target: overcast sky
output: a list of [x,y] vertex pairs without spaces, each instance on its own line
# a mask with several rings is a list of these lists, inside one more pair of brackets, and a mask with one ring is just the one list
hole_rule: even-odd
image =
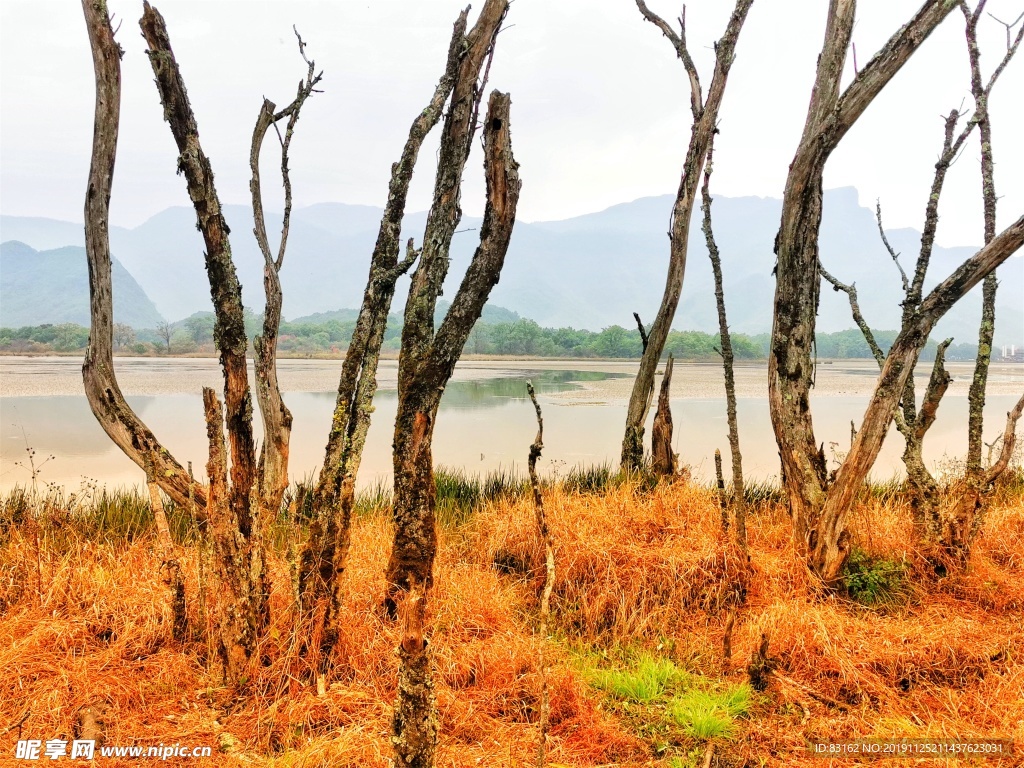
[[[292,164],[295,203],[300,206],[325,201],[383,205],[391,163],[397,159],[412,119],[425,105],[441,71],[453,21],[462,5],[456,0],[301,1],[165,0],[156,4],[165,17],[224,203],[248,202],[248,144],[263,95],[284,106],[304,72],[291,28],[296,23],[324,76],[323,91],[307,103],[293,143]],[[524,185],[519,211],[525,221],[562,219],[641,197],[675,192],[689,133],[688,87],[682,65],[658,30],[643,21],[632,0],[515,0],[500,38],[490,84],[512,93],[513,142]],[[0,212],[81,221],[93,121],[93,73],[82,12],[76,0],[2,0],[0,18]],[[756,0],[741,36],[720,119],[713,190],[723,195],[780,196],[805,115],[827,4],[822,0]],[[881,197],[888,227],[920,227],[934,163],[941,143],[942,115],[955,107],[971,108],[962,15],[954,11],[902,70],[834,153],[826,169],[826,187],[856,186],[863,206]],[[112,205],[112,223],[133,227],[168,206],[189,204],[183,179],[175,175],[175,146],[162,114],[138,25],[142,0],[108,0],[124,48],[122,126]],[[1000,230],[1024,209],[1024,55],[1004,74],[992,98]],[[938,241],[946,245],[977,244],[983,237],[976,135],[948,178]],[[904,0],[862,2],[854,37],[860,66],[920,5]],[[721,36],[732,2],[693,0],[687,6],[688,39],[707,88],[713,62],[712,42]],[[436,143],[425,146],[411,196],[411,211],[429,205]],[[986,16],[980,36],[986,77],[1005,50],[1005,30]],[[483,210],[480,150],[472,158],[462,202],[467,215]],[[988,10],[1002,18],[1013,19],[1024,7],[1020,0],[990,0]],[[648,0],[651,8],[671,19],[681,7],[677,0]],[[280,208],[278,189],[266,184],[268,208]],[[270,155],[263,179],[275,179]]]

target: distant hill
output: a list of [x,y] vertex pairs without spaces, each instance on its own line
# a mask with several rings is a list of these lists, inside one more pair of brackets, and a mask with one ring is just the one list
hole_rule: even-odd
[[[40,252],[20,241],[10,241],[0,244],[0,326],[11,328],[43,324],[76,323],[87,327],[90,323],[88,272],[85,249],[75,245]],[[120,262],[113,259],[114,320],[138,328],[154,328],[163,318],[141,287]]]
[[[560,221],[517,222],[501,279],[491,295],[491,302],[546,326],[569,326],[597,330],[614,324],[633,328],[633,311],[650,323],[663,293],[669,246],[667,235],[673,196],[667,195],[624,203],[599,212]],[[285,318],[308,319],[359,306],[381,214],[379,207],[323,203],[294,210],[282,277]],[[203,264],[203,247],[191,208],[169,208],[134,229],[112,229],[112,250],[167,317],[179,318],[210,309],[209,289]],[[733,331],[754,334],[770,330],[774,277],[773,244],[781,213],[781,201],[771,198],[718,196],[713,205],[715,232],[722,255],[730,323]],[[863,312],[874,327],[889,329],[899,326],[901,292],[898,274],[879,239],[872,209],[860,206],[855,188],[826,191],[820,253],[827,268],[844,282],[857,282]],[[718,330],[711,271],[698,217],[693,225],[683,294],[673,327],[711,332]],[[253,216],[247,206],[225,206],[225,214],[232,231],[232,244],[246,304],[258,312],[263,305],[262,260],[251,233]],[[1024,343],[1024,259],[1018,254],[1001,267],[995,343]],[[980,309],[980,287],[944,317],[934,334],[966,342],[976,338]],[[451,268],[443,295],[451,299],[477,244],[479,219],[465,217],[453,242]],[[81,233],[81,226],[47,220],[3,217],[1,227],[50,243],[69,232]],[[834,292],[823,286],[818,324],[823,333],[853,327],[845,295]],[[928,287],[944,277],[976,248],[935,248]],[[920,235],[913,229],[897,229],[887,233],[908,271],[912,267]],[[426,213],[408,214],[402,236],[421,239]],[[392,311],[402,312],[408,277],[400,281]],[[269,231],[279,228],[280,216],[268,215]]]

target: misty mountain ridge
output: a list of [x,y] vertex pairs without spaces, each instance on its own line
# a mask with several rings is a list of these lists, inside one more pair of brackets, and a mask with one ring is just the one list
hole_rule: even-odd
[[[491,295],[491,302],[547,326],[568,326],[597,330],[614,324],[632,328],[634,310],[650,323],[663,294],[669,247],[667,233],[674,196],[665,194],[616,205],[604,210],[559,221],[517,222],[501,278]],[[288,248],[283,267],[284,317],[304,319],[359,306],[383,209],[372,206],[323,203],[293,209]],[[135,228],[111,227],[111,250],[167,318],[180,318],[211,308],[203,260],[203,243],[191,208],[177,207],[164,210]],[[753,334],[770,330],[774,289],[774,240],[781,215],[781,201],[773,198],[716,196],[712,207],[715,235],[722,257],[726,301],[732,331]],[[855,188],[826,190],[820,244],[823,265],[841,281],[858,285],[862,312],[875,329],[898,328],[902,295],[899,275],[879,238],[873,210],[860,206]],[[691,226],[686,278],[674,328],[712,332],[718,331],[712,274],[700,222],[702,213],[697,209]],[[262,258],[252,234],[252,214],[248,206],[228,205],[224,214],[232,230],[232,247],[245,302],[257,312],[263,307]],[[997,302],[996,344],[1024,342],[1024,258],[1013,257],[998,270],[1001,285]],[[43,249],[74,235],[82,243],[82,226],[48,219],[4,216],[0,218],[0,234]],[[964,342],[976,340],[981,298],[980,285],[946,315],[933,334]],[[452,264],[443,294],[453,296],[478,242],[479,218],[466,216],[451,248]],[[829,333],[853,327],[847,297],[823,284],[817,329]],[[977,250],[972,247],[934,247],[926,288],[932,287]],[[886,232],[906,271],[912,271],[921,237],[918,231],[903,227]],[[420,241],[427,212],[407,214],[401,237]],[[267,225],[274,246],[281,214],[268,214]],[[400,280],[394,310],[403,308],[408,278]]]
[[[90,323],[88,268],[84,246],[67,246],[39,251],[22,242],[12,240],[0,244],[0,327],[19,327],[47,324],[74,323],[88,327]],[[143,289],[115,257],[112,261],[112,287],[114,299],[114,321],[138,328],[152,328],[163,319]]]

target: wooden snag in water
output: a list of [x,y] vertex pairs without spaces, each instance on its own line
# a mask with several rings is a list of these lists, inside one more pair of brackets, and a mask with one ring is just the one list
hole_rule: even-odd
[[677,471],[677,457],[672,448],[673,426],[670,403],[670,391],[674,362],[674,358],[670,355],[666,364],[659,395],[658,406],[652,428],[652,470],[654,474],[666,477],[673,477]]
[[540,483],[536,465],[543,448],[543,421],[541,409],[532,382],[527,381],[527,390],[534,407],[538,424],[538,432],[529,452],[528,467],[531,483],[538,534],[545,551],[545,579],[540,602],[540,619],[539,628],[538,663],[541,683],[540,709],[538,727],[537,766],[541,768],[545,765],[547,742],[550,714],[550,699],[547,677],[547,664],[545,650],[550,612],[550,603],[555,577],[555,565],[553,539],[546,517]]

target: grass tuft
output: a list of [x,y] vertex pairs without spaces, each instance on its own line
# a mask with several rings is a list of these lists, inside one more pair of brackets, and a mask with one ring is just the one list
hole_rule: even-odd
[[591,680],[595,687],[621,699],[639,703],[649,703],[663,696],[669,687],[681,684],[690,678],[689,674],[677,667],[671,660],[643,654],[631,669],[593,669]]
[[732,738],[737,728],[736,719],[747,714],[750,706],[751,690],[748,685],[738,685],[719,692],[710,692],[705,690],[693,689],[674,698],[669,704],[667,710],[672,720],[683,729],[687,736],[699,740],[705,740],[721,738]]

